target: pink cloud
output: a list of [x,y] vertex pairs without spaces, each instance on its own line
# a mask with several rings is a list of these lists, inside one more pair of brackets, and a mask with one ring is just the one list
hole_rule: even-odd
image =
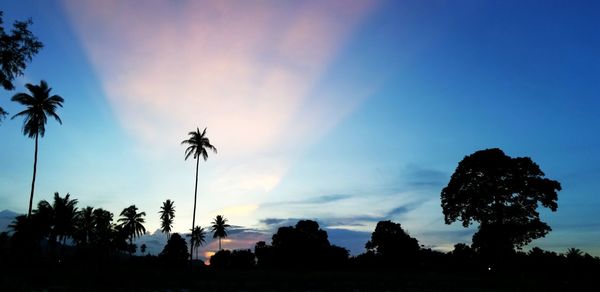
[[64,7],[101,82],[107,98],[122,125],[146,152],[181,156],[179,143],[192,128],[207,126],[211,139],[219,147],[219,157],[214,176],[214,182],[209,188],[212,194],[242,192],[264,193],[273,188],[302,149],[311,145],[355,108],[370,93],[352,86],[316,93],[315,88],[353,31],[375,6],[374,1],[308,1],[304,2],[268,1],[123,1],[111,0],[97,1],[63,0]]

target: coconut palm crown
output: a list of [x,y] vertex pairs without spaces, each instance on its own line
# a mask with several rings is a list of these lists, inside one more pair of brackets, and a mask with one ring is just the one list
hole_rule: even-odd
[[57,107],[62,107],[64,99],[57,95],[50,95],[51,89],[43,79],[39,85],[27,84],[25,86],[32,94],[24,93],[17,93],[10,100],[24,105],[26,109],[14,115],[11,119],[21,116],[25,117],[22,130],[23,134],[31,138],[35,138],[34,164],[33,175],[28,213],[28,217],[31,216],[32,206],[34,193],[37,163],[38,141],[39,136],[43,137],[45,133],[45,126],[49,115],[61,124],[62,124],[60,117],[56,114]]
[[221,250],[221,239],[225,237],[227,237],[227,229],[231,226],[225,223],[229,221],[221,215],[217,215],[213,222],[212,221],[211,231],[213,231],[213,238],[218,238],[219,242],[219,250]]
[[162,209],[159,211],[161,222],[161,231],[167,235],[167,241],[170,237],[170,233],[172,229],[173,221],[175,215],[174,202],[169,199],[167,199],[163,204],[160,209]]

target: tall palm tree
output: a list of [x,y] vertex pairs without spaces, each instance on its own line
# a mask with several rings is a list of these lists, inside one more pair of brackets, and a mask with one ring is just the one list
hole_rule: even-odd
[[231,226],[225,223],[229,221],[221,215],[217,215],[213,222],[212,223],[211,229],[213,232],[213,238],[218,238],[219,242],[219,250],[221,250],[221,239],[225,237],[227,237],[227,229]]
[[64,99],[57,95],[50,95],[51,89],[43,79],[38,86],[29,83],[24,86],[30,91],[31,95],[26,93],[17,93],[10,99],[23,105],[27,108],[26,109],[14,115],[11,120],[18,116],[24,116],[23,130],[23,134],[31,138],[35,138],[35,145],[34,160],[33,175],[28,213],[28,217],[31,216],[36,174],[37,163],[38,143],[38,138],[44,136],[45,132],[45,126],[48,116],[52,117],[62,125],[60,117],[56,114],[57,107],[62,107]]
[[170,233],[172,229],[173,219],[175,215],[174,202],[169,199],[168,199],[162,204],[160,212],[159,210],[161,222],[161,231],[167,235],[167,241],[170,237]]
[[144,216],[146,215],[145,212],[137,212],[138,208],[134,205],[131,205],[123,210],[120,214],[121,218],[118,219],[118,222],[121,222],[120,226],[125,233],[128,237],[131,245],[133,245],[133,240],[146,232],[146,230],[143,224],[145,221]]
[[199,258],[198,251],[200,246],[202,246],[205,242],[206,244],[205,235],[205,230],[202,226],[197,226],[192,230],[191,234],[190,234],[186,236],[191,237],[191,244],[196,244],[191,247],[196,250],[196,254],[198,260]]
[[[208,137],[206,137],[206,127],[201,134],[198,127],[196,131],[192,131],[188,133],[189,139],[182,141],[181,144],[185,144],[189,145],[185,151],[185,160],[187,160],[191,155],[196,161],[195,190],[194,195],[193,220],[191,230],[194,230],[195,226],[196,202],[197,200],[197,192],[198,174],[199,160],[201,156],[206,161],[208,157],[208,150],[213,151],[216,155],[217,150],[210,142]],[[190,261],[192,260],[192,256],[194,243],[193,237],[190,248]]]

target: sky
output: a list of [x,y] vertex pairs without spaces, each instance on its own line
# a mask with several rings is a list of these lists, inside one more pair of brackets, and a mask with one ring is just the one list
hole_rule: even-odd
[[[66,101],[59,111],[63,124],[50,120],[40,145],[35,200],[50,200],[55,191],[79,199],[79,205],[105,208],[117,214],[132,203],[147,213],[147,240],[164,240],[159,229],[159,207],[167,198],[175,201],[174,231],[187,232],[191,226],[194,188],[195,162],[183,160],[185,147],[180,144],[191,130],[207,128],[207,135],[218,150],[199,166],[197,223],[207,227],[216,214],[222,214],[235,226],[224,248],[252,248],[257,240],[269,240],[276,227],[293,225],[300,219],[314,219],[329,232],[330,242],[349,248],[352,254],[360,254],[378,220],[394,220],[424,246],[445,251],[460,242],[469,243],[476,226],[464,229],[459,223],[444,225],[439,196],[461,158],[478,150],[499,147],[512,157],[528,156],[541,166],[547,177],[561,182],[557,212],[541,211],[541,217],[554,231],[529,245],[561,252],[572,246],[600,256],[600,153],[600,33],[600,3],[593,1],[152,1],[4,0],[0,6],[6,22],[32,18],[32,31],[45,45],[16,82],[17,91],[0,93],[0,105],[12,115],[21,109],[9,97],[24,90],[24,84],[45,80]],[[26,214],[32,174],[33,142],[21,134],[22,120],[7,118],[0,125],[0,209]],[[207,256],[216,249],[216,242],[211,240],[200,252]]]

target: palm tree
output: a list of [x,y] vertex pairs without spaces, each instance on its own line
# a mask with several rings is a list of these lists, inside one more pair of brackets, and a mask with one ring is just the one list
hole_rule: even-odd
[[195,245],[191,247],[196,250],[197,259],[199,259],[198,251],[200,246],[201,246],[206,242],[205,237],[205,232],[204,228],[200,226],[196,226],[192,231],[191,234],[190,234],[186,236],[191,237],[191,244],[195,244]]
[[[195,217],[196,209],[197,193],[198,173],[199,161],[200,155],[206,161],[208,157],[208,151],[206,150],[211,150],[215,153],[217,153],[217,149],[210,143],[209,138],[206,137],[206,127],[201,134],[198,127],[196,131],[192,131],[188,133],[189,139],[182,141],[181,144],[185,144],[189,145],[185,152],[185,161],[192,155],[196,162],[195,188],[194,199],[192,231],[195,227]],[[192,255],[193,251],[194,241],[193,236],[190,248],[190,262],[192,259]]]
[[583,257],[583,253],[580,249],[576,248],[569,248],[565,254],[566,258],[572,260],[576,260],[582,257]]
[[55,192],[54,195],[53,207],[54,211],[54,221],[53,232],[59,241],[64,245],[68,237],[72,237],[74,233],[76,228],[77,214],[77,207],[78,199],[70,199],[70,195],[68,192],[64,197],[60,197],[58,192]]
[[162,204],[160,212],[159,210],[161,222],[161,231],[167,235],[167,241],[170,237],[170,234],[172,227],[175,210],[174,207],[174,202],[168,199]]
[[226,229],[231,226],[225,223],[229,220],[225,219],[222,215],[217,215],[212,224],[211,230],[213,231],[213,238],[218,238],[219,240],[219,250],[221,250],[221,239],[225,237],[227,237],[227,231]]
[[76,205],[77,205],[78,201],[77,199],[70,199],[70,194],[66,194],[65,197],[60,197],[59,193],[55,192],[52,204],[45,200],[39,201],[37,209],[33,210],[32,214],[34,221],[38,222],[42,232],[47,235],[50,242],[56,242],[56,240],[64,244],[67,238],[73,236],[76,231],[78,213]]
[[28,217],[31,216],[37,165],[38,141],[39,136],[43,137],[45,133],[45,125],[49,115],[62,124],[60,117],[56,113],[57,107],[62,107],[64,99],[57,95],[50,96],[51,89],[43,79],[38,86],[29,83],[24,86],[30,91],[31,95],[26,93],[17,93],[10,99],[27,107],[26,109],[14,115],[11,120],[18,116],[24,116],[23,130],[23,134],[31,138],[35,138],[35,147],[34,158],[33,177],[31,187],[31,192],[28,213]]
[[78,245],[86,246],[90,244],[92,240],[93,235],[95,228],[94,208],[89,206],[88,207],[81,209],[77,214],[76,226],[75,239]]
[[146,232],[146,230],[143,224],[145,221],[144,216],[146,215],[145,212],[137,212],[138,209],[135,205],[131,205],[123,210],[120,214],[121,218],[118,219],[118,222],[121,222],[120,226],[127,236],[128,236],[130,245],[133,246],[133,240]]

